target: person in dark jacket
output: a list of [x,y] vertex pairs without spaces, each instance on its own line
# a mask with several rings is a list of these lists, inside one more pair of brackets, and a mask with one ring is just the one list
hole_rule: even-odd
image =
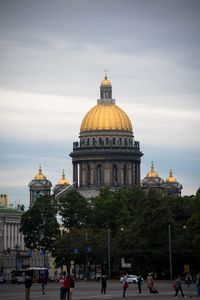
[[142,278],[140,274],[138,277],[138,283],[137,281],[138,289],[139,293],[141,293],[141,290]]
[[101,293],[103,294],[104,293],[105,295],[106,291],[107,284],[105,276],[102,276],[101,281]]
[[199,272],[196,277],[196,287],[198,296],[200,296],[200,272]]
[[25,283],[25,297],[27,300],[30,299],[30,289],[32,285],[32,280],[30,276],[31,275],[26,275],[24,285]]
[[45,294],[46,287],[47,285],[47,281],[48,281],[46,276],[43,276],[41,279],[42,295],[43,294]]

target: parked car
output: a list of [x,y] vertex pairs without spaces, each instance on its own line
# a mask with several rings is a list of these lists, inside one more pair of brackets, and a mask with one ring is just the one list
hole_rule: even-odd
[[[136,275],[128,275],[124,276],[121,276],[120,278],[120,282],[123,283],[126,278],[126,282],[130,284],[133,283],[133,284],[137,284],[138,282],[138,276]],[[144,279],[142,277],[142,283]]]
[[2,276],[0,276],[0,283],[6,283],[6,279]]

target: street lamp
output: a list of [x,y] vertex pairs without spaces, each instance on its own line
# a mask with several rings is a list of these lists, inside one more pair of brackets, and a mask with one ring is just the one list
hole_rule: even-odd
[[169,250],[169,264],[170,276],[170,280],[174,279],[173,278],[173,274],[172,263],[172,251],[171,236],[171,226],[169,223],[168,228],[168,234]]
[[108,245],[108,277],[110,281],[111,278],[111,246],[110,233],[110,229],[109,227],[107,231]]
[[[108,253],[108,278],[111,279],[111,233],[110,226],[107,230],[107,237]],[[123,233],[124,229],[122,226],[120,229],[121,233],[122,231]]]

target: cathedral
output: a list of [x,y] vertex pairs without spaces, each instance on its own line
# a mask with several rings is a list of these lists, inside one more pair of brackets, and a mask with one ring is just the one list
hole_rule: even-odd
[[[134,134],[131,121],[126,113],[116,104],[116,100],[112,96],[112,85],[106,74],[100,86],[100,96],[95,106],[90,109],[84,117],[80,126],[79,140],[73,143],[73,149],[69,156],[72,158],[73,170],[73,182],[71,186],[63,171],[62,177],[53,189],[54,194],[58,196],[62,194],[73,186],[79,193],[88,198],[97,196],[101,187],[108,187],[113,190],[124,186],[129,187],[140,186],[147,191],[150,189],[157,189],[165,192],[169,195],[176,196],[181,196],[182,185],[177,182],[171,171],[168,178],[165,181],[159,177],[152,164],[150,172],[148,172],[145,178],[141,181],[140,168],[142,153],[140,149],[140,143],[134,139]],[[30,192],[30,206],[32,206],[38,195],[51,194],[51,183],[42,172],[41,166],[38,173],[29,184]]]

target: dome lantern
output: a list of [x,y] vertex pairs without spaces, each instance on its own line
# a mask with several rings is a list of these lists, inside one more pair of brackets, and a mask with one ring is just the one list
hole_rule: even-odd
[[112,99],[112,86],[110,80],[108,80],[107,74],[107,70],[105,70],[105,75],[104,79],[101,83],[100,90],[100,99],[104,100],[105,102],[105,99]]

